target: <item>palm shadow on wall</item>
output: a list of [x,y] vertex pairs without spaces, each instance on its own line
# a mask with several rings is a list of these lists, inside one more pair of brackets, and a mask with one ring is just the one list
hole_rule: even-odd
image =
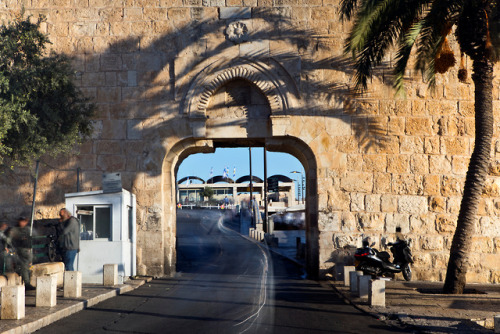
[[[272,22],[272,29],[249,34],[249,41],[267,40],[272,41],[285,41],[296,46],[296,50],[270,53],[257,51],[238,57],[280,63],[286,70],[288,62],[293,62],[300,58],[300,72],[289,71],[295,82],[295,92],[301,99],[326,101],[322,106],[312,105],[298,109],[290,108],[286,111],[288,115],[323,116],[335,118],[350,123],[353,132],[362,150],[367,151],[375,147],[383,147],[390,136],[387,124],[382,124],[374,117],[364,116],[364,102],[370,100],[371,91],[366,92],[362,95],[351,88],[351,77],[354,71],[351,62],[342,55],[321,57],[326,54],[333,54],[338,51],[329,45],[327,37],[318,37],[315,31],[294,26],[290,19],[278,14],[271,9],[260,9],[252,14],[254,18]],[[143,139],[154,138],[159,135],[169,136],[168,130],[175,129],[184,115],[178,109],[174,117],[165,117],[165,111],[173,100],[182,103],[188,85],[192,82],[190,72],[200,61],[223,53],[235,44],[225,39],[211,49],[207,45],[207,36],[215,33],[222,34],[227,23],[237,19],[223,20],[198,20],[182,27],[176,27],[174,31],[152,40],[149,36],[130,37],[111,44],[105,54],[124,54],[134,58],[136,68],[127,69],[138,73],[138,86],[135,95],[122,101],[123,112],[113,116],[126,119],[148,119],[153,118],[158,121],[144,123],[140,135]],[[388,85],[392,85],[391,76],[387,74],[387,66],[379,66],[374,77]],[[162,62],[159,68],[150,67],[142,58],[148,58],[153,55],[154,61]],[[245,127],[244,120],[230,120],[217,126],[239,125]],[[174,65],[176,57],[186,59],[180,71]],[[157,82],[165,82],[165,73],[169,73],[168,82],[163,89],[157,89]],[[318,76],[318,70],[328,70],[333,78]],[[198,54],[190,60],[183,54],[187,49]],[[150,110],[146,115],[139,100],[145,100]],[[143,151],[143,160],[147,161],[148,151]],[[138,67],[146,69],[141,76]],[[144,166],[138,170],[151,170]]]
[[[121,59],[120,73],[136,73],[136,85],[130,86],[122,81],[121,103],[97,103],[98,109],[95,139],[105,139],[106,130],[100,123],[106,119],[137,120],[137,126],[126,130],[134,132],[136,142],[131,142],[114,154],[127,156],[124,165],[112,172],[122,171],[123,187],[134,192],[142,186],[137,183],[137,171],[153,177],[161,175],[163,162],[153,157],[164,157],[166,153],[158,138],[166,138],[174,131],[188,125],[180,111],[168,115],[169,104],[183,99],[178,92],[185,92],[191,81],[190,72],[200,61],[221,54],[235,45],[232,41],[220,38],[227,23],[237,19],[223,20],[214,19],[193,21],[180,27],[172,27],[171,31],[154,39],[149,36],[135,36],[123,39],[111,44],[105,52],[94,55],[97,60],[114,55]],[[321,106],[311,105],[304,109],[288,108],[287,115],[318,116],[335,118],[348,123],[361,150],[367,151],[383,147],[391,137],[387,124],[379,123],[376,117],[363,116],[365,101],[370,99],[370,92],[361,95],[352,89],[351,80],[353,69],[351,62],[339,53],[338,46],[331,45],[329,37],[319,37],[315,31],[295,26],[291,19],[272,9],[253,9],[252,18],[263,20],[269,24],[268,29],[250,32],[248,40],[252,41],[267,40],[271,42],[285,41],[294,46],[293,50],[271,53],[255,51],[244,56],[253,59],[277,63],[288,69],[299,64],[298,70],[288,70],[294,80],[296,94],[305,101],[324,100]],[[38,206],[49,206],[64,201],[64,193],[76,191],[76,167],[82,167],[82,191],[101,189],[100,174],[106,172],[92,154],[82,154],[95,161],[84,161],[73,153],[55,158],[43,157],[40,177],[50,179],[51,170],[62,170],[55,180],[50,180],[54,186],[44,189]],[[28,210],[32,182],[30,169],[23,169],[19,177],[23,179],[19,184],[23,184],[24,210]],[[158,221],[157,213],[149,212],[137,216],[138,228],[148,229],[148,221]],[[374,76],[379,80],[391,86],[390,78],[387,74],[387,67],[380,66]],[[244,118],[218,124],[218,126],[246,126]],[[75,64],[83,70],[87,65],[82,57],[75,57]],[[183,71],[175,68],[175,59],[184,59]],[[86,149],[96,154],[97,144],[85,143]],[[218,45],[212,45],[210,37],[216,34],[220,37]],[[184,53],[190,49],[197,55],[190,60]],[[84,73],[79,73],[76,80],[81,84]],[[320,74],[319,70],[325,70],[327,77]],[[82,88],[90,91],[91,86]]]

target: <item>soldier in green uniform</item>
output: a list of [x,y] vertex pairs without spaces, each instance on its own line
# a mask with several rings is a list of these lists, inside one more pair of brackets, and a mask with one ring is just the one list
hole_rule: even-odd
[[32,256],[30,228],[28,226],[28,221],[26,217],[22,216],[18,218],[18,225],[11,229],[9,236],[11,240],[13,246],[16,250],[17,256],[17,262],[19,269],[19,273],[23,280],[26,288],[26,289],[30,290],[35,288],[30,284],[30,275],[29,268],[32,262]]
[[12,266],[10,252],[9,248],[12,248],[10,240],[7,236],[9,231],[9,225],[5,222],[0,222],[0,272],[3,274],[11,271]]

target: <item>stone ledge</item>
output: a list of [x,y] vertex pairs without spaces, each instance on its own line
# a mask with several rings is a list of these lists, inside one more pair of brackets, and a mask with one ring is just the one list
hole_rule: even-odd
[[[109,291],[87,299],[83,298],[74,304],[65,306],[64,308],[52,312],[40,318],[7,330],[2,331],[1,334],[23,334],[32,333],[48,325],[99,303],[110,298],[129,292],[144,284],[145,280],[141,280],[136,282],[134,281],[129,282],[121,286],[114,288]],[[61,298],[64,300],[69,300],[65,298]]]
[[251,17],[251,8],[249,7],[221,7],[220,10],[220,19],[250,19]]

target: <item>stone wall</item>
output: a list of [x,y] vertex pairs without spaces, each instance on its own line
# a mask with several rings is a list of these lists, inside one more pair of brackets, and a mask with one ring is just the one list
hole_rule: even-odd
[[[406,98],[396,98],[391,88],[389,67],[393,61],[393,56],[386,57],[386,66],[378,70],[365,95],[353,96],[349,91],[352,81],[352,69],[342,55],[342,48],[349,26],[338,21],[338,0],[9,0],[0,2],[0,19],[7,20],[24,6],[28,14],[47,16],[47,21],[42,27],[53,43],[50,49],[73,56],[77,83],[98,105],[94,137],[69,155],[42,159],[37,218],[53,217],[64,202],[64,193],[76,191],[76,167],[82,168],[82,190],[100,190],[102,171],[122,172],[123,186],[138,196],[138,250],[139,272],[154,275],[171,274],[175,261],[175,173],[180,162],[191,153],[213,151],[214,146],[241,140],[241,144],[256,143],[296,155],[307,169],[308,260],[324,271],[345,260],[346,246],[359,246],[362,237],[369,236],[381,247],[393,239],[396,227],[413,240],[416,279],[443,280],[452,236],[455,227],[467,164],[474,144],[473,83],[461,84],[456,78],[457,66],[444,75],[438,75],[435,91],[430,91],[417,74],[410,70]],[[492,150],[493,162],[479,213],[468,281],[473,282],[500,282],[500,219],[499,182],[500,140],[495,126],[495,144]],[[10,218],[29,208],[33,182],[28,168],[2,173],[0,215]],[[247,82],[251,89],[240,86],[241,90],[251,92],[258,90],[268,99],[269,107],[251,108],[242,113],[229,103],[213,107],[232,80]],[[496,78],[494,94],[495,120],[499,115],[499,82]],[[270,115],[265,128],[259,115]],[[220,116],[205,119],[209,113]]]

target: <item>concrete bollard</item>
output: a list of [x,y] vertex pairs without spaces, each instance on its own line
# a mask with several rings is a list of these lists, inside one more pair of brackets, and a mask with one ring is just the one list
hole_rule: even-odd
[[369,289],[369,304],[372,306],[380,306],[385,307],[385,281],[383,280],[375,280],[371,279],[369,284],[370,288]]
[[344,280],[344,286],[350,286],[350,272],[356,271],[354,266],[344,266],[344,272],[343,276]]
[[36,296],[36,307],[51,307],[56,306],[57,302],[57,281],[58,279],[56,275],[48,275],[46,276],[41,276],[37,277]]
[[103,267],[103,285],[106,286],[113,286],[118,284],[118,265],[116,264],[105,264]]
[[369,275],[365,276],[358,276],[358,294],[359,298],[364,299],[368,299],[369,295],[369,283],[371,279],[371,276],[367,276]]
[[0,319],[8,319],[17,320],[25,318],[25,285],[16,285],[14,286],[6,286],[2,288],[1,294],[2,300],[0,314]]
[[66,271],[64,274],[64,290],[63,294],[64,298],[80,298],[82,291],[82,273],[78,271]]
[[500,333],[500,315],[496,315],[495,317],[494,315],[494,332],[496,333]]
[[358,291],[358,286],[357,282],[359,274],[359,272],[354,271],[350,271],[352,272],[349,272],[350,290],[351,293],[357,293]]

